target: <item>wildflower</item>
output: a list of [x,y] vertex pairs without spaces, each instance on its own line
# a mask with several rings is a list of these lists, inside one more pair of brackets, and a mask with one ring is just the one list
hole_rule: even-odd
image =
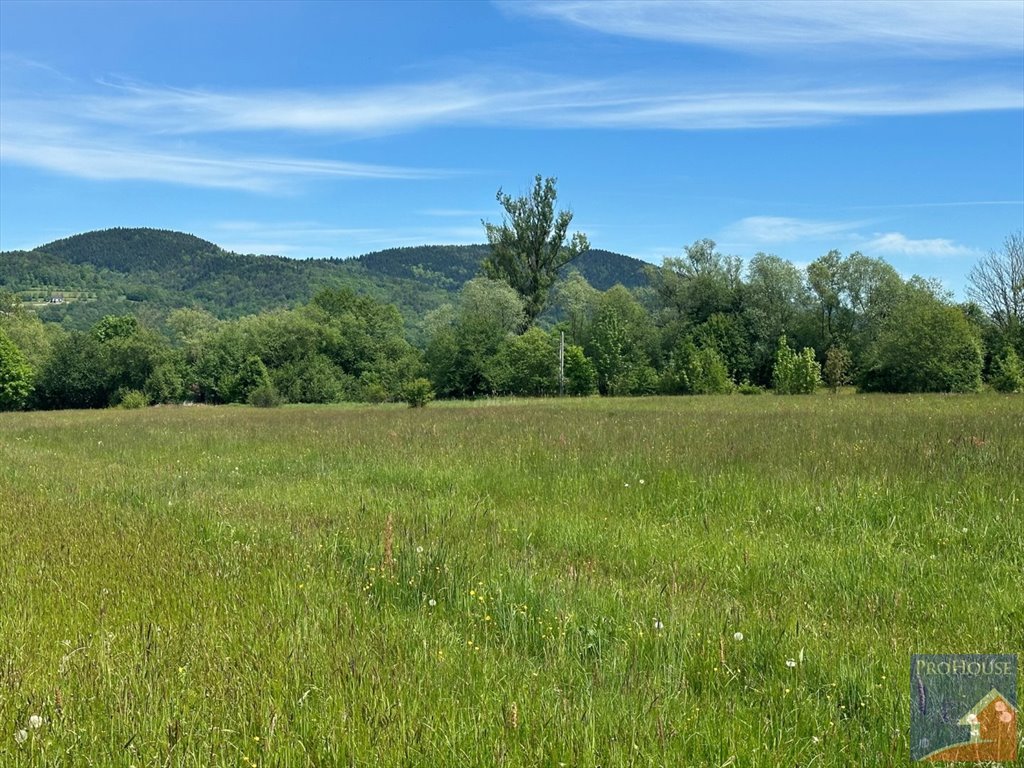
[[421,546],[417,546],[416,550],[417,554],[421,554],[424,552],[424,548]]
[[624,487],[628,488],[629,486],[630,488],[630,484],[628,483],[624,483]]
[[23,729],[15,730],[14,737],[16,743],[20,744],[24,743],[28,739],[28,735],[27,731]]
[[645,480],[640,478],[639,483],[641,485],[645,484]]
[[37,729],[41,727],[43,723],[43,720],[41,716],[35,714],[30,716],[28,722],[29,727],[33,729]]
[[491,616],[489,615],[485,615],[485,621],[489,622],[490,620],[491,622]]
[[733,636],[734,641],[739,642],[743,640],[744,636],[742,632],[736,631]]
[[428,605],[431,607],[436,607],[437,603],[436,599],[432,598],[428,601]]
[[787,667],[791,668],[795,668],[797,665],[797,661],[793,659],[787,659],[785,663]]
[[812,740],[811,738],[813,744],[817,744],[821,741],[820,740],[817,736],[812,736]]
[[653,627],[655,631],[659,631],[663,630],[664,626],[663,622],[659,618],[655,618],[653,622]]
[[961,529],[961,532],[966,534],[966,533],[970,532],[967,530],[969,529],[965,527]]

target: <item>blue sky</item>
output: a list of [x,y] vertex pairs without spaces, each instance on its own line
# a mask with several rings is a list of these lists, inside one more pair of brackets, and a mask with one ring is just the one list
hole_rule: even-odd
[[114,226],[149,226],[190,232],[237,251],[302,257],[349,256],[393,246],[483,241],[482,219],[499,220],[495,191],[524,192],[535,173],[559,177],[559,196],[593,244],[658,263],[698,238],[712,237],[723,251],[748,258],[762,250],[805,264],[832,248],[886,258],[904,273],[938,277],[959,293],[975,260],[1024,225],[1024,1],[916,2],[574,2],[56,3],[2,0],[0,15],[0,249],[29,248],[69,234]]

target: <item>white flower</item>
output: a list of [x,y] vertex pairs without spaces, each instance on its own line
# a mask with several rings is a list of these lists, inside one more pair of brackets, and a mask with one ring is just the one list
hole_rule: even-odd
[[641,485],[645,484],[645,480],[640,478],[639,483]]
[[653,622],[653,627],[655,631],[659,631],[663,630],[664,626],[663,622],[659,618],[655,618]]
[[630,484],[628,483],[624,483],[624,487],[628,488],[629,486],[630,488]]
[[791,668],[795,668],[797,665],[797,661],[793,659],[787,659],[785,663],[787,667]]
[[815,736],[812,736],[812,743],[817,744],[821,741],[820,740],[819,737]]
[[15,730],[14,737],[16,743],[20,744],[24,743],[28,739],[28,735],[27,731],[23,729]]
[[42,717],[38,715],[33,715],[29,717],[28,723],[29,727],[33,729],[37,729],[41,727],[43,723]]
[[436,599],[432,598],[428,601],[428,605],[431,607],[436,607],[437,603]]
[[739,642],[743,640],[744,636],[742,632],[738,631],[734,633],[733,638],[735,641]]
[[965,527],[961,529],[961,532],[966,534],[967,533],[969,532],[968,528]]
[[419,554],[423,553],[424,549],[422,546],[417,546],[416,548],[416,552]]

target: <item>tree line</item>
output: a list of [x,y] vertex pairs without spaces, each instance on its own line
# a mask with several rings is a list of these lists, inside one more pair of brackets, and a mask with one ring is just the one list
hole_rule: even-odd
[[106,316],[86,331],[70,331],[41,321],[11,294],[0,293],[0,410],[77,408],[188,402],[253,404],[405,401],[418,406],[433,398],[469,398],[497,395],[550,396],[753,393],[769,390],[788,395],[853,384],[865,392],[972,392],[987,386],[1010,393],[1024,391],[1024,240],[1018,232],[971,270],[968,304],[959,304],[935,282],[915,276],[906,281],[886,261],[832,250],[802,269],[776,255],[758,253],[745,265],[738,257],[721,254],[712,240],[699,240],[649,272],[649,286],[598,291],[577,271],[556,281],[557,273],[589,246],[584,234],[567,235],[572,214],[555,209],[555,180],[536,178],[532,191],[520,198],[497,192],[505,216],[499,225],[484,223],[491,247],[478,276],[465,283],[454,300],[428,313],[412,337],[395,306],[345,288],[324,288],[306,304],[223,321],[200,309],[174,309],[158,331],[131,315]]

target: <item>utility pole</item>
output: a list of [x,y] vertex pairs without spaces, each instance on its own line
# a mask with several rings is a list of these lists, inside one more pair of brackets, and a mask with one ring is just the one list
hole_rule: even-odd
[[565,335],[563,330],[560,334],[559,363],[559,397],[564,396],[564,384],[565,378],[564,371]]

